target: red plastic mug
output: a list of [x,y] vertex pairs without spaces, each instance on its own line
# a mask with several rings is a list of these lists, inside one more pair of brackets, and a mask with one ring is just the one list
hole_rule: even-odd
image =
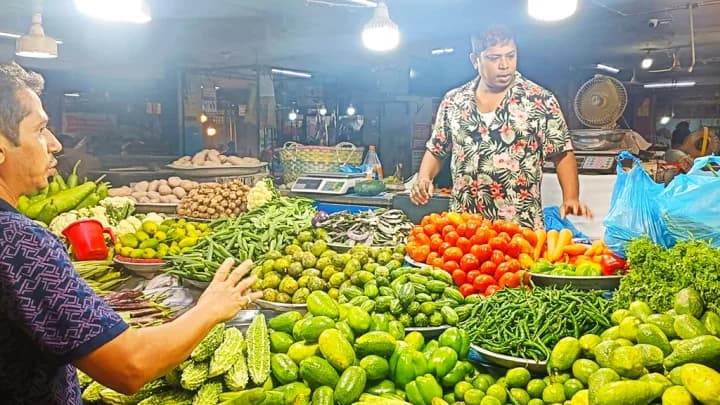
[[104,234],[108,233],[113,243],[116,243],[116,237],[110,228],[103,228],[102,223],[95,219],[82,219],[71,224],[62,231],[62,234],[69,240],[74,252],[76,259],[80,261],[89,260],[103,260],[107,258],[109,251],[105,241]]

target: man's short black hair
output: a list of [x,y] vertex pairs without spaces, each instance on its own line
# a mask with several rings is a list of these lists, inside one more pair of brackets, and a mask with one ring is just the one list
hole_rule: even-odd
[[505,26],[492,26],[486,30],[482,35],[473,35],[471,39],[473,53],[480,55],[479,54],[490,47],[511,42],[515,43],[515,37],[511,30]]
[[19,92],[25,89],[29,89],[39,95],[42,91],[44,87],[44,80],[41,75],[34,72],[27,71],[14,62],[0,64],[0,135],[5,137],[14,145],[19,145],[19,127],[20,123],[30,112],[19,96]]

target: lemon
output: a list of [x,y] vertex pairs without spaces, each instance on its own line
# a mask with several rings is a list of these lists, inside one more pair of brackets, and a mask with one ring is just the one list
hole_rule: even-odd
[[152,221],[144,221],[141,228],[142,230],[143,231],[151,235],[158,231],[159,225],[156,223]]
[[504,386],[496,383],[490,386],[486,392],[487,396],[493,397],[499,400],[502,405],[507,401],[507,394],[506,390]]
[[562,403],[566,400],[564,386],[560,383],[553,383],[544,389],[542,397],[543,401],[547,403]]
[[508,371],[506,375],[505,380],[508,386],[512,388],[525,388],[531,379],[530,373],[527,369],[522,367],[517,367],[519,368],[514,368]]
[[610,367],[617,372],[620,376],[630,378],[637,378],[643,375],[644,369],[643,357],[641,351],[635,347],[630,347],[622,346],[613,351],[610,357]]
[[665,390],[664,394],[662,396],[662,405],[691,405],[695,403],[690,393],[682,386],[674,386]]
[[576,379],[570,379],[563,384],[564,388],[565,396],[567,398],[571,398],[578,392],[585,388],[583,384],[580,380]]
[[505,403],[494,397],[490,396],[486,396],[484,397],[483,397],[480,403],[480,405],[502,405]]
[[541,379],[532,379],[527,385],[526,389],[529,395],[533,398],[542,398],[542,391],[546,388],[547,384]]
[[573,365],[572,370],[574,377],[580,381],[584,384],[587,384],[590,376],[592,374],[600,368],[598,364],[590,360],[584,359],[578,359]]
[[528,403],[531,399],[529,394],[524,389],[516,388],[512,388],[510,391],[510,395],[513,400],[518,404],[521,405],[527,405]]
[[582,390],[578,392],[572,397],[571,405],[589,405],[589,391],[587,390]]

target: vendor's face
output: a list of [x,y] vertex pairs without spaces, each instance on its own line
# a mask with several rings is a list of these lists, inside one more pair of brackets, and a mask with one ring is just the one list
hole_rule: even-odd
[[48,178],[55,174],[57,162],[54,155],[62,150],[62,146],[52,132],[47,129],[48,117],[37,94],[27,89],[19,91],[17,95],[18,102],[23,103],[30,112],[19,124],[18,146],[14,145],[4,137],[0,136],[0,175],[13,193],[27,194],[48,186]]
[[501,90],[506,88],[511,85],[514,79],[517,67],[517,50],[514,41],[509,41],[487,48],[478,55],[473,53],[473,63],[478,71],[483,82],[491,89]]

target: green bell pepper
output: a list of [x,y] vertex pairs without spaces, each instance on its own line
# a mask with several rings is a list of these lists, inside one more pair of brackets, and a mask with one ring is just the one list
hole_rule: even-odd
[[373,313],[371,316],[371,322],[370,331],[379,331],[388,332],[390,319],[386,314],[378,313]]
[[439,347],[439,344],[437,340],[432,340],[426,344],[423,350],[423,353],[428,361],[429,361],[431,357],[433,352]]
[[576,273],[579,276],[602,276],[602,268],[600,264],[596,263],[590,263],[586,262],[577,266]]
[[467,365],[462,362],[457,362],[451,371],[447,374],[441,378],[442,385],[447,388],[453,388],[456,384],[465,379],[465,378],[469,372]]
[[394,375],[396,385],[403,386],[414,380],[416,377],[421,376],[427,372],[427,362],[423,354],[415,350],[407,348],[400,353],[397,363]]
[[375,395],[381,395],[385,393],[394,393],[396,388],[395,384],[389,380],[384,380],[379,383],[366,389],[366,392]]
[[431,404],[434,398],[442,398],[443,394],[443,389],[437,381],[433,375],[427,374],[426,375],[418,377],[415,381],[425,404]]
[[534,263],[530,269],[531,273],[547,273],[551,272],[554,268],[553,264],[545,260],[538,260],[538,261]]
[[462,352],[462,338],[459,329],[455,327],[451,327],[446,330],[442,333],[438,339],[440,347],[448,347],[452,349],[459,354]]
[[452,370],[457,362],[458,358],[458,354],[452,349],[448,347],[441,347],[434,351],[428,365],[428,370],[433,373],[439,378],[442,378]]
[[430,405],[426,404],[420,391],[417,385],[416,381],[412,381],[405,386],[405,393],[408,401],[414,405]]
[[458,354],[458,358],[462,360],[462,359],[466,359],[469,353],[470,347],[470,337],[467,331],[463,329],[460,329],[461,346],[461,350]]

